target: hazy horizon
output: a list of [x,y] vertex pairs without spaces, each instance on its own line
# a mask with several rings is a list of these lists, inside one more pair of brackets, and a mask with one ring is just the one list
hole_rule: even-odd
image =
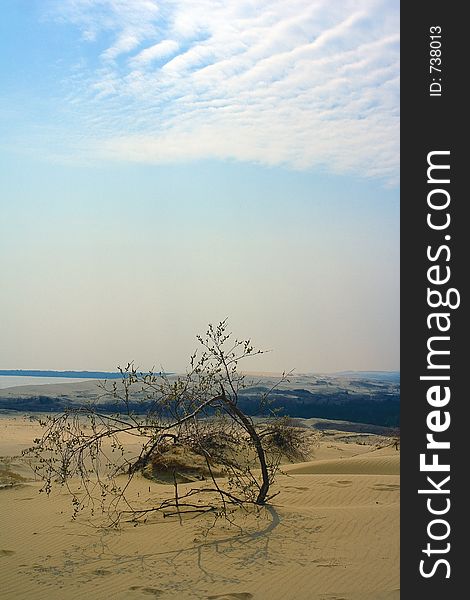
[[1,28],[0,72],[2,77],[0,164],[0,272],[1,282],[0,368],[4,369],[112,371],[132,360],[141,370],[184,372],[199,333],[226,317],[234,334],[272,351],[239,366],[250,371],[313,373],[399,370],[399,9],[396,1],[348,0],[335,5],[324,0],[269,3],[265,1],[213,3],[100,0],[32,0],[27,4],[6,0]]

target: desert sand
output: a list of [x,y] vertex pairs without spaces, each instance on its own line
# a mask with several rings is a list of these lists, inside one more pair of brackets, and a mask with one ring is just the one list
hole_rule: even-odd
[[[22,449],[28,447],[40,431],[39,425],[26,416],[11,413],[0,416],[0,598],[13,600],[96,599],[136,600],[148,598],[174,599],[263,600],[389,600],[399,599],[399,452],[383,438],[329,430],[323,433],[308,462],[284,465],[275,490],[280,491],[269,510],[237,517],[238,528],[220,519],[214,526],[212,516],[185,517],[182,524],[175,518],[156,518],[140,525],[124,522],[118,531],[100,527],[103,517],[81,514],[73,522],[70,498],[62,488],[55,489],[49,497],[39,493],[41,485],[21,456]],[[165,487],[139,476],[134,481],[132,492],[144,505]]]

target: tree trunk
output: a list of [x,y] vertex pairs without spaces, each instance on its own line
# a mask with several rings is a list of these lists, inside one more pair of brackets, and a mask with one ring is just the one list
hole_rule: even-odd
[[242,422],[252,441],[255,447],[260,465],[262,477],[262,484],[255,503],[262,506],[265,503],[267,494],[270,486],[269,475],[267,466],[265,452],[261,440],[250,419],[238,408],[236,404],[229,399],[223,390],[223,399],[229,408]]

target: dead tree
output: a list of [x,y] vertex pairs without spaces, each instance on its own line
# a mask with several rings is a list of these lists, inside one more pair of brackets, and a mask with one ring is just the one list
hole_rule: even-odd
[[[97,403],[70,409],[60,415],[48,417],[43,423],[44,433],[27,452],[36,471],[45,482],[41,490],[49,494],[54,483],[66,485],[71,494],[75,515],[86,506],[94,511],[97,506],[111,515],[115,524],[124,514],[134,519],[144,519],[149,513],[160,511],[166,516],[188,512],[202,513],[210,511],[228,516],[228,507],[264,506],[273,497],[269,492],[275,478],[283,451],[274,443],[283,427],[282,421],[275,421],[276,427],[258,428],[253,419],[241,410],[239,400],[241,390],[246,386],[245,377],[238,369],[240,361],[263,352],[254,348],[249,340],[237,340],[228,332],[226,319],[216,326],[209,325],[205,336],[196,336],[202,348],[191,356],[190,367],[185,375],[176,377],[153,373],[138,373],[131,363],[122,371],[122,383],[103,384]],[[155,471],[165,473],[168,482],[173,484],[171,497],[161,498],[146,509],[129,499],[130,482],[138,472],[152,479]],[[107,398],[119,403],[121,410],[112,414],[105,412],[102,401]],[[126,441],[136,439],[142,442],[138,454],[129,455]],[[137,402],[141,402],[144,412],[134,410]],[[181,482],[195,484],[181,489]],[[269,391],[261,401],[267,405]]]

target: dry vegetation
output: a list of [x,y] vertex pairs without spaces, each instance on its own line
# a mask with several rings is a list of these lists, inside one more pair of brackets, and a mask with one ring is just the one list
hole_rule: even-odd
[[[193,354],[187,374],[172,381],[161,375],[138,373],[131,363],[123,371],[123,394],[115,382],[111,388],[104,385],[103,392],[110,393],[121,402],[122,412],[112,415],[100,413],[98,408],[91,405],[49,417],[43,421],[44,433],[26,453],[34,462],[36,472],[44,480],[43,491],[49,494],[55,482],[68,487],[76,513],[88,506],[93,511],[98,507],[109,515],[113,524],[118,524],[121,518],[146,519],[150,513],[160,511],[166,515],[210,512],[228,518],[234,507],[265,506],[272,498],[271,489],[283,460],[303,460],[308,457],[310,441],[303,430],[295,427],[288,419],[271,415],[267,422],[258,424],[241,410],[238,404],[239,393],[245,386],[245,378],[238,370],[239,361],[261,353],[252,346],[250,340],[236,340],[228,330],[224,320],[215,327],[210,325],[204,337],[198,336],[202,351]],[[133,478],[138,473],[173,486],[173,496],[154,501],[150,507],[142,508],[132,504],[126,493]],[[129,400],[135,387],[144,392],[150,402],[147,414],[141,416],[131,413]],[[136,438],[141,441],[139,454],[130,456],[125,450],[125,440]],[[269,392],[261,400],[264,410],[269,413]],[[191,482],[196,485],[180,490],[180,484]]]

